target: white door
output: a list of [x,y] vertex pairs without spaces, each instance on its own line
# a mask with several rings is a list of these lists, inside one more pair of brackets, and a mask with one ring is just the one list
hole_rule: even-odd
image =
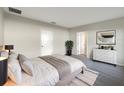
[[52,31],[44,30],[42,30],[41,33],[41,56],[47,55],[51,55],[53,52],[53,35]]
[[86,55],[86,49],[87,43],[86,38],[87,40],[86,33],[87,32],[78,32],[77,35],[77,45],[76,43],[77,47],[77,52],[78,56],[80,54]]

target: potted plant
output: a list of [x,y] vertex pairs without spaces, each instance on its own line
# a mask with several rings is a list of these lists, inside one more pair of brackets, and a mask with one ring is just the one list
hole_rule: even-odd
[[66,55],[71,56],[72,54],[73,42],[74,41],[68,40],[65,42],[66,51]]

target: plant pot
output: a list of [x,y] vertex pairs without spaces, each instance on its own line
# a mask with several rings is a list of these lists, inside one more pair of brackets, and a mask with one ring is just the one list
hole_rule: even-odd
[[72,50],[66,50],[66,55],[71,56],[72,54]]

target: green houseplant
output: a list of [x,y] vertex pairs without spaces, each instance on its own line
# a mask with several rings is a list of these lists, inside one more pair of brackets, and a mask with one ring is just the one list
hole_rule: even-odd
[[73,41],[69,40],[68,39],[65,43],[66,51],[66,55],[71,56],[72,54],[72,49],[74,44]]

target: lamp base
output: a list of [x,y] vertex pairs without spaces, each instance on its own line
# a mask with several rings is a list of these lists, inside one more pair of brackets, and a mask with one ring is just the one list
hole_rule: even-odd
[[9,50],[8,54],[10,55],[11,50]]

